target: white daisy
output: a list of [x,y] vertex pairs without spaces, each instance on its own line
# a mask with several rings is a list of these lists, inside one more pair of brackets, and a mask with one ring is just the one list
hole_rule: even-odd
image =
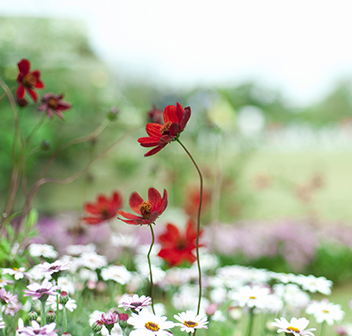
[[300,274],[297,278],[297,283],[301,285],[303,289],[313,293],[318,292],[319,292],[326,295],[330,295],[331,293],[332,281],[328,280],[324,277],[323,276],[319,277],[316,277],[312,275],[307,276],[301,275]]
[[166,329],[174,328],[174,323],[170,321],[166,321],[167,317],[159,315],[155,315],[151,313],[146,310],[142,310],[139,314],[132,313],[132,315],[127,322],[135,328],[130,334],[130,336],[169,336],[170,332]]
[[4,329],[5,327],[5,322],[4,322],[2,317],[0,315],[0,329]]
[[180,322],[182,323],[177,323],[174,325],[181,327],[180,331],[184,331],[188,333],[194,333],[195,329],[205,329],[209,328],[205,325],[208,324],[207,318],[204,316],[197,315],[195,312],[191,311],[187,310],[189,311],[179,313],[178,315],[174,315],[174,318]]
[[310,331],[313,331],[317,329],[313,328],[305,330],[305,329],[308,325],[310,321],[305,318],[301,318],[297,319],[298,318],[293,317],[289,323],[284,317],[281,317],[281,319],[275,319],[276,322],[273,322],[272,325],[273,326],[278,328],[277,332],[279,333],[284,332],[287,334],[292,334],[295,336],[305,335],[314,336],[314,334]]
[[38,267],[45,276],[45,277],[49,277],[54,273],[60,272],[61,271],[68,270],[71,263],[72,262],[63,263],[62,261],[58,260],[57,259],[54,263],[50,263],[46,262],[44,264],[40,264]]
[[98,281],[98,277],[96,272],[88,269],[82,268],[79,272],[80,279],[85,282],[86,281],[91,281],[96,283]]
[[29,246],[29,251],[30,255],[34,257],[38,257],[42,256],[46,258],[51,258],[53,259],[57,257],[58,256],[58,252],[56,252],[53,246],[46,244],[34,244],[34,243]]
[[97,253],[93,252],[83,252],[80,258],[79,259],[81,264],[86,267],[92,270],[95,270],[103,267],[107,265],[107,260],[105,256],[98,255]]
[[342,310],[340,305],[336,304],[334,304],[325,299],[321,300],[323,301],[317,302],[319,301],[314,301],[307,307],[306,312],[308,314],[313,314],[313,315],[318,323],[322,323],[323,321],[327,322],[328,325],[332,325],[335,323],[333,322],[338,322],[342,320],[345,313]]
[[29,277],[27,273],[25,272],[25,268],[23,267],[19,267],[21,268],[12,268],[14,269],[8,268],[3,268],[2,271],[3,274],[9,274],[14,276],[15,280],[18,280],[23,278],[26,277],[24,276]]
[[[52,310],[56,311],[57,309],[57,300],[56,296],[49,296],[48,300],[47,298],[46,304],[50,306]],[[75,300],[70,298],[69,299],[65,305],[65,308],[71,311],[71,312],[77,308],[77,305]],[[60,301],[59,303],[59,310],[61,310],[63,309],[63,305]]]
[[131,278],[131,273],[127,270],[125,266],[121,265],[119,266],[115,265],[111,265],[107,268],[103,269],[102,268],[101,275],[104,280],[105,281],[109,280],[113,280],[123,285],[127,283]]
[[133,249],[138,246],[139,241],[138,237],[136,237],[132,235],[117,233],[119,234],[113,234],[111,238],[111,242],[113,246],[126,248]]
[[137,312],[139,312],[145,307],[147,307],[152,304],[151,298],[149,296],[147,297],[143,295],[140,297],[136,294],[135,294],[131,296],[127,294],[126,294],[124,295],[123,295],[119,302],[119,307],[121,307],[125,308],[125,312],[128,309],[132,309]]
[[256,286],[252,287],[248,286],[243,286],[240,290],[239,292],[233,292],[231,296],[233,301],[235,305],[239,305],[240,307],[244,307],[246,306],[250,308],[264,308],[266,304],[266,301],[269,295],[270,290],[266,287],[262,287]]
[[91,243],[87,245],[71,245],[67,246],[66,250],[68,254],[77,256],[85,252],[95,252],[96,248],[96,246],[92,243]]
[[[166,273],[160,267],[153,265],[150,267],[152,268],[153,282],[156,284],[163,280],[165,277]],[[140,275],[145,278],[149,279],[150,275],[148,262],[143,264],[137,264],[137,269]]]
[[62,291],[66,291],[68,293],[73,295],[75,292],[75,287],[74,283],[70,281],[67,277],[59,277],[58,281],[58,285]]

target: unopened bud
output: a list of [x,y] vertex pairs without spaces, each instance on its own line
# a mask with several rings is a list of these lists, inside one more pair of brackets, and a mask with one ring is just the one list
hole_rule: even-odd
[[30,311],[28,314],[28,317],[29,321],[36,320],[37,320],[38,316],[38,313],[34,311]]
[[128,324],[127,321],[129,317],[129,315],[125,313],[121,313],[118,315],[119,319],[119,324],[122,329],[125,329],[126,328]]
[[116,120],[118,115],[120,112],[120,110],[116,107],[111,107],[108,113],[107,112],[107,116],[108,120],[113,121],[115,121]]
[[100,320],[97,321],[92,324],[92,331],[96,333],[100,332],[102,330],[103,324]]
[[16,102],[18,106],[22,108],[23,107],[25,107],[28,103],[28,101],[24,98],[22,99],[16,99]]
[[51,323],[55,321],[56,319],[56,314],[53,310],[49,310],[46,315],[46,319],[47,323]]
[[65,332],[61,335],[64,336],[71,336],[71,334],[67,332]]
[[64,305],[69,301],[69,297],[67,292],[66,291],[62,291],[60,295],[59,301]]
[[46,140],[45,140],[43,141],[42,141],[41,145],[41,149],[45,151],[50,150],[51,146],[50,142]]

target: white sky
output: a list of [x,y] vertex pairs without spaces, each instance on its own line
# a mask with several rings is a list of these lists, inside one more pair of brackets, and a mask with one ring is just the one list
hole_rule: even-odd
[[289,1],[283,0],[219,0],[215,1],[199,0],[69,0],[0,0],[0,15],[19,15],[72,18],[80,18],[85,20],[89,28],[91,44],[101,57],[113,65],[119,71],[125,75],[132,75],[144,81],[146,77],[154,82],[171,85],[181,88],[192,87],[198,84],[210,86],[254,80],[264,85],[282,90],[286,97],[299,105],[313,102],[328,93],[336,81],[342,78],[352,77],[352,0],[302,0]]

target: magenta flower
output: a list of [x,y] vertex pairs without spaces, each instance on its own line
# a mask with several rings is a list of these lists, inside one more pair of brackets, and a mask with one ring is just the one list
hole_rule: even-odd
[[13,316],[22,308],[22,304],[20,303],[10,303],[6,306],[5,311],[5,315],[9,315]]
[[33,284],[27,286],[28,290],[24,290],[25,293],[24,296],[31,296],[34,300],[39,299],[45,302],[49,295],[56,295],[60,293],[56,292],[56,290],[60,288],[59,287],[54,285],[47,280],[49,279],[45,279],[41,285],[37,283],[33,283]]
[[44,264],[40,264],[38,268],[40,269],[43,274],[48,275],[53,275],[53,273],[56,273],[61,271],[68,270],[71,263],[72,262],[63,263],[62,261],[58,260],[57,259],[54,263],[50,263],[46,262]]
[[46,336],[58,336],[58,335],[55,331],[56,323],[52,323],[41,327],[38,322],[34,321],[31,321],[32,326],[19,329],[18,332],[20,335],[29,336],[45,335]]
[[101,317],[100,321],[103,322],[105,326],[113,325],[118,322],[118,314],[112,311],[109,311],[105,316],[104,312]]
[[0,291],[0,302],[3,304],[17,304],[18,300],[17,295],[12,294],[9,292],[5,292],[7,291],[3,288],[1,288]]
[[65,111],[71,108],[71,104],[68,103],[63,101],[62,99],[64,95],[63,94],[59,95],[56,95],[52,93],[47,93],[42,96],[42,105],[37,110],[41,111],[45,110],[47,114],[50,119],[53,117],[53,113],[54,113],[63,120],[64,118],[62,111]]

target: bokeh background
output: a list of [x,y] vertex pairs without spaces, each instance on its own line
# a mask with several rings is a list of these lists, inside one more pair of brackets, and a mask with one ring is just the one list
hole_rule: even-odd
[[[37,180],[39,171],[58,147],[66,141],[92,132],[100,125],[113,105],[120,110],[118,117],[96,141],[74,146],[62,152],[48,176],[64,178],[81,169],[114,141],[129,131],[135,130],[105,158],[94,165],[81,178],[69,185],[44,185],[38,193],[34,205],[41,214],[52,221],[63,214],[71,214],[78,221],[83,212],[84,201],[93,201],[98,193],[108,194],[119,189],[126,201],[133,190],[145,195],[147,188],[168,189],[170,197],[167,219],[175,221],[195,214],[187,205],[197,203],[197,174],[179,146],[172,144],[152,158],[143,158],[145,151],[136,140],[145,134],[146,117],[153,104],[160,109],[177,102],[192,108],[192,116],[182,139],[197,160],[205,176],[206,202],[202,221],[205,227],[205,237],[217,236],[208,246],[223,256],[223,263],[239,263],[269,268],[278,271],[310,273],[327,277],[347,288],[352,278],[352,176],[352,48],[350,42],[352,4],[348,1],[219,1],[213,2],[195,1],[100,1],[0,0],[0,73],[10,87],[16,87],[17,64],[21,58],[30,59],[33,69],[40,69],[46,92],[63,93],[73,107],[65,113],[65,122],[56,118],[46,122],[33,139],[33,146],[39,146],[44,139],[50,142],[51,150],[39,152],[28,161],[27,176],[29,186]],[[13,120],[9,105],[4,99],[0,104],[0,198],[5,200],[10,181],[12,130]],[[28,135],[41,117],[36,105],[31,104],[21,111],[21,131]],[[16,200],[17,209],[24,202],[20,195]],[[52,227],[46,238],[52,238]],[[56,220],[62,225],[67,219]]]

